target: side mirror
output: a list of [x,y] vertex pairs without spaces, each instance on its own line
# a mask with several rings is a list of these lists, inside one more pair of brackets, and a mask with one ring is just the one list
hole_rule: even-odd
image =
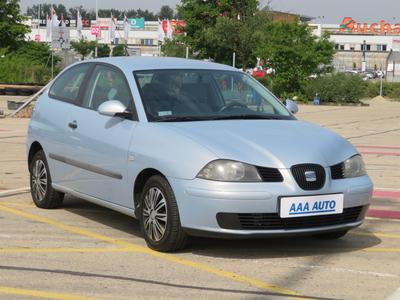
[[298,111],[299,110],[297,105],[293,100],[287,99],[283,101],[283,103],[289,111],[293,113],[294,114],[296,114]]
[[132,113],[126,109],[126,108],[120,101],[116,100],[110,100],[101,104],[98,108],[98,113],[105,116],[114,117],[120,117],[124,118],[129,117],[133,114]]

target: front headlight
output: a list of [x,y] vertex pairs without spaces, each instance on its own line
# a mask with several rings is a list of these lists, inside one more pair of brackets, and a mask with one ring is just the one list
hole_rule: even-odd
[[367,174],[365,166],[362,158],[360,155],[356,155],[344,161],[344,178],[349,178],[363,176]]
[[235,161],[227,160],[217,160],[209,163],[197,174],[197,178],[229,182],[261,182],[262,180],[257,170],[254,166],[247,164]]

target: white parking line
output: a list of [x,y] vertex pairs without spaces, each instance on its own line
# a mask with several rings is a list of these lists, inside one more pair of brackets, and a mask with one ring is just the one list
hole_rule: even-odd
[[30,190],[30,187],[26,187],[24,188],[17,189],[11,190],[2,191],[1,190],[0,195],[3,194],[7,194],[17,192]]
[[396,191],[400,191],[400,189],[396,188],[384,188],[374,187],[374,190],[383,190]]
[[388,300],[400,300],[400,288],[398,289],[391,295],[387,298],[385,299]]
[[[372,276],[376,277],[399,278],[400,276],[393,274],[382,273],[365,271],[355,270],[349,269],[335,268],[320,266],[313,265],[295,264],[286,263],[278,262],[271,262],[256,260],[247,260],[247,262],[255,264],[273,265],[278,266],[282,266],[291,268],[312,269],[316,269],[320,270],[337,272],[364,275]],[[214,257],[215,260],[229,260],[233,261],[235,259],[219,258]],[[394,298],[395,300],[399,299],[400,300],[400,298]],[[196,256],[198,255],[194,255],[192,256]]]

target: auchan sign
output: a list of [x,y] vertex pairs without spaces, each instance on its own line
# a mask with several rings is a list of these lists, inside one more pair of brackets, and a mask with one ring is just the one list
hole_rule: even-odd
[[400,23],[395,24],[393,29],[391,24],[387,23],[384,20],[380,21],[380,24],[376,23],[369,25],[366,23],[358,23],[350,17],[345,17],[341,23],[339,33],[351,32],[354,33],[364,34],[368,33],[368,29],[371,34],[399,34],[400,34]]

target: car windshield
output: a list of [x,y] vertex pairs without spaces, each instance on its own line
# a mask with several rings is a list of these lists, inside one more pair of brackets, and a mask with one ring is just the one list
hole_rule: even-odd
[[135,77],[148,120],[154,122],[194,121],[205,120],[234,119],[283,119],[292,120],[296,119],[270,92],[250,76],[243,72],[237,71],[207,70],[193,69],[187,70],[175,69],[167,70],[147,70],[134,72]]

